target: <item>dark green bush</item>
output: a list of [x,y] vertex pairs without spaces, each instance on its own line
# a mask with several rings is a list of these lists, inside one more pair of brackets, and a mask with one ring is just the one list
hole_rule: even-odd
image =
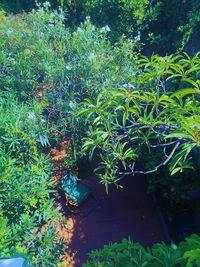
[[90,260],[85,264],[82,265],[85,267],[109,267],[107,266],[116,267],[121,267],[125,266],[136,267],[144,266],[149,267],[190,267],[198,267],[200,263],[200,237],[196,235],[192,235],[192,236],[186,239],[186,241],[181,242],[179,246],[173,245],[175,244],[167,245],[164,243],[158,243],[154,245],[150,248],[146,249],[139,244],[140,243],[135,243],[130,240],[123,239],[121,243],[116,243],[107,245],[106,244],[102,250],[94,251],[90,253]]

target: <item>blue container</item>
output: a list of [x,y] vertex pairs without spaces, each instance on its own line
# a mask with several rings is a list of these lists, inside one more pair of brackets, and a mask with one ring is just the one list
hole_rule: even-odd
[[88,186],[87,186],[83,184],[79,181],[77,179],[72,173],[67,173],[69,174],[65,175],[61,181],[61,186],[65,193],[78,204],[81,204],[91,192]]
[[19,257],[19,258],[0,259],[0,267],[29,267],[29,266],[26,262],[24,258]]

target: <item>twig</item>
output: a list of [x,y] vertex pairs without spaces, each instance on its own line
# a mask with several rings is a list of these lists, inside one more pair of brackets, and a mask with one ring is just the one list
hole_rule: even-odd
[[[168,155],[167,159],[158,165],[153,169],[148,171],[144,171],[136,170],[133,169],[129,172],[120,172],[117,174],[122,175],[122,176],[117,179],[114,180],[114,184],[115,183],[120,180],[127,175],[144,174],[149,174],[155,172],[161,167],[167,164],[173,156],[176,150],[180,144],[180,142],[177,142],[170,154],[171,155]],[[134,165],[133,166],[134,168]]]

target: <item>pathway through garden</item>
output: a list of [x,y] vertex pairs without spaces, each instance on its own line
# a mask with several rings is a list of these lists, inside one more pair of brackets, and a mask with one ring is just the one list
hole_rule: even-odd
[[124,189],[117,189],[114,185],[109,187],[109,194],[106,194],[104,186],[100,184],[98,179],[92,171],[89,176],[89,181],[92,191],[92,193],[79,208],[79,212],[70,216],[69,221],[69,226],[68,231],[64,230],[63,234],[68,244],[67,254],[71,255],[75,252],[74,262],[70,266],[80,267],[86,261],[88,253],[92,250],[102,248],[104,244],[111,242],[119,242],[122,238],[126,238],[130,237],[133,241],[138,242],[145,246],[149,246],[156,242],[160,242],[166,240],[158,212],[155,204],[151,196],[146,193],[146,177],[142,176],[130,176],[125,178],[122,182]]
[[[79,208],[77,214],[71,214],[68,209],[65,211],[68,218],[68,227],[58,227],[59,234],[66,242],[68,246],[64,259],[75,254],[74,260],[70,267],[79,267],[86,261],[87,255],[91,250],[100,249],[107,243],[112,242],[120,242],[122,238],[126,238],[130,237],[133,241],[138,242],[145,246],[149,246],[154,243],[166,240],[158,211],[152,196],[146,193],[147,185],[147,177],[142,175],[138,176],[131,176],[127,177],[122,180],[123,189],[117,189],[113,184],[109,188],[109,193],[106,195],[105,187],[99,183],[99,179],[95,175],[93,171],[97,164],[98,160],[94,158],[91,168],[91,172],[87,174],[87,177],[83,177],[91,187],[91,194]],[[68,156],[67,152],[70,146],[68,141],[63,141],[54,148],[49,149],[48,153],[52,159],[55,166],[55,179],[59,181],[65,174],[67,170],[63,169],[62,160]],[[61,202],[65,202],[64,197]]]

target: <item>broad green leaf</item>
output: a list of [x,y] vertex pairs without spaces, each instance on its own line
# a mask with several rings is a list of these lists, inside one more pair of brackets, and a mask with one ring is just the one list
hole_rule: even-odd
[[173,94],[171,95],[172,99],[174,97],[180,97],[180,96],[182,97],[186,95],[193,94],[200,94],[200,90],[192,89],[193,88],[190,88],[186,89],[182,89],[177,91]]

